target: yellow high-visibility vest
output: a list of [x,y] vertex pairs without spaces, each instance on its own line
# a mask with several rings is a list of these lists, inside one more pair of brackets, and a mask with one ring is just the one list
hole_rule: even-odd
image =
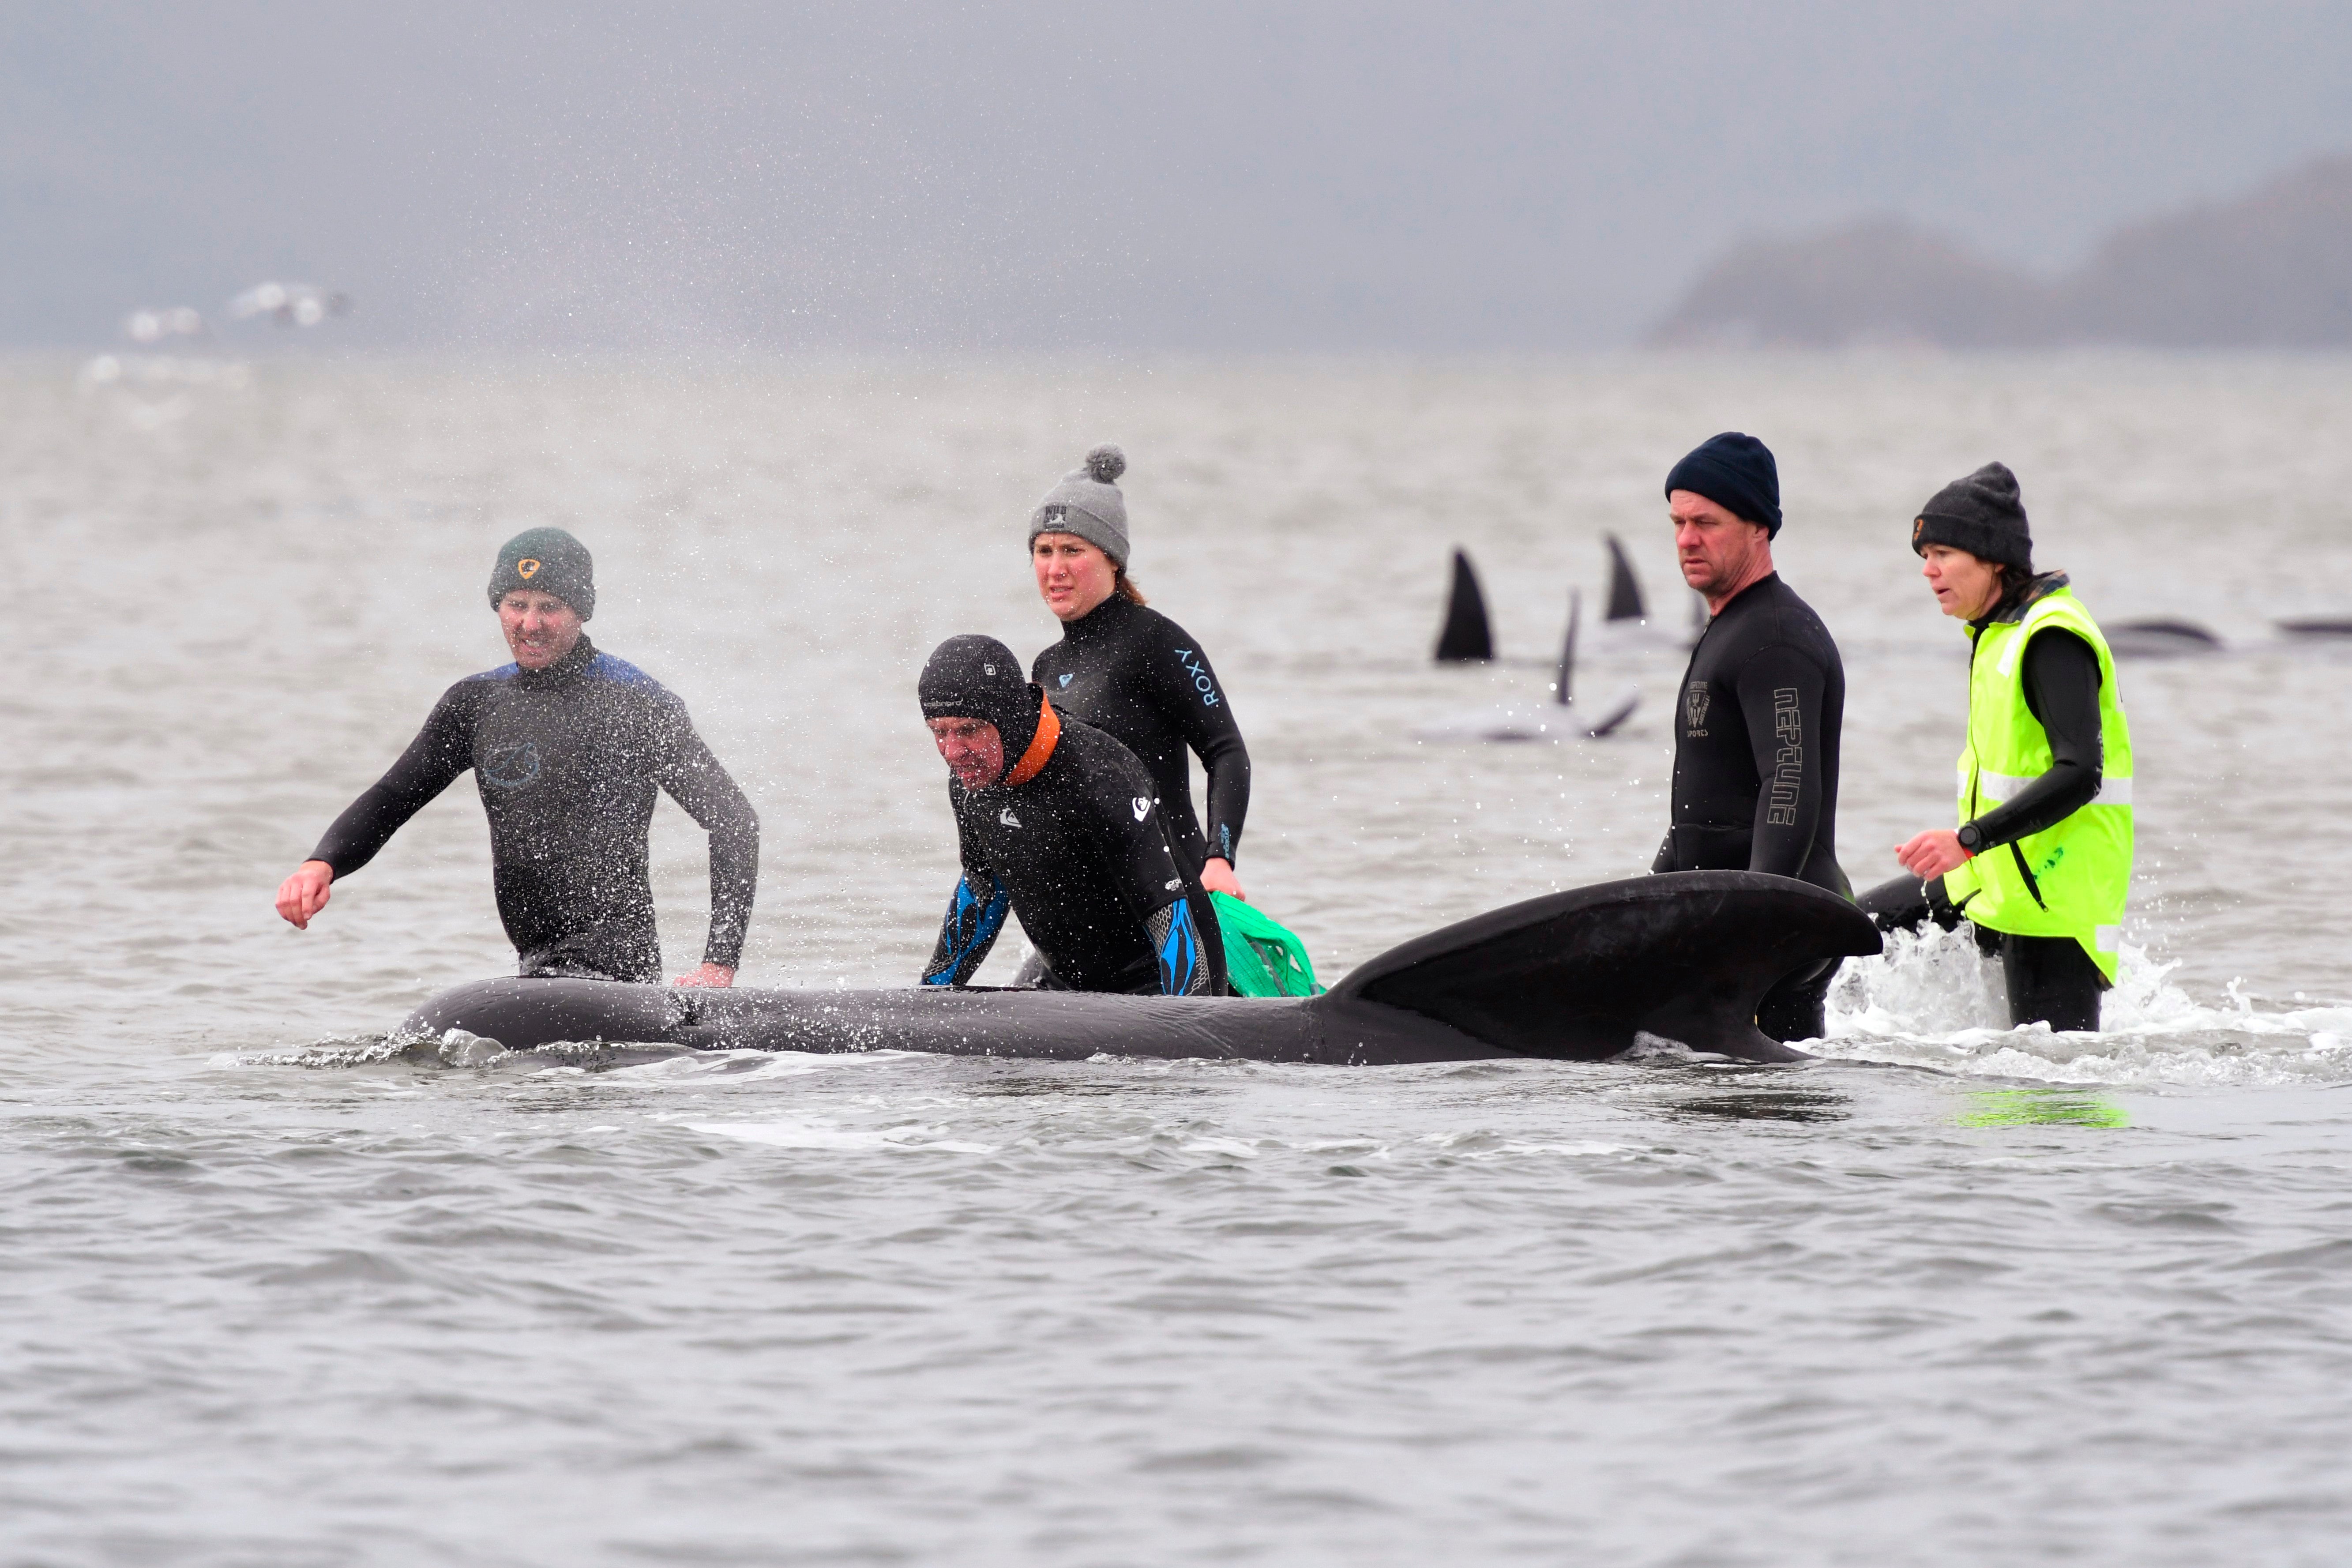
[[2047,734],[2026,703],[2021,659],[2033,634],[2046,628],[2062,628],[2084,639],[2100,665],[2101,788],[2090,803],[2043,832],[1981,852],[1945,878],[1947,894],[1978,926],[2019,935],[2074,937],[2112,984],[2117,974],[2120,932],[2134,859],[2133,758],[2128,725],[2118,694],[2113,656],[2099,628],[2070,588],[2061,585],[2032,603],[2019,618],[1973,628],[1967,744],[1958,760],[1958,817],[1962,826],[2016,795],[2053,765]]

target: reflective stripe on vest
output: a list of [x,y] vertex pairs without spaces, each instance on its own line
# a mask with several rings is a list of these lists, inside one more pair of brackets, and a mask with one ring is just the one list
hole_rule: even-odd
[[2053,760],[2046,732],[2024,700],[2022,654],[2034,633],[2056,627],[2078,635],[2095,653],[2099,667],[2103,784],[2093,800],[2046,831],[1985,851],[1946,878],[1946,891],[1978,926],[2021,935],[2073,937],[2112,982],[2116,976],[2121,925],[2134,854],[2133,762],[2128,725],[2117,692],[2114,660],[2102,633],[2070,589],[2059,588],[2032,604],[2017,622],[1998,622],[1976,631],[1971,664],[1968,744],[1958,761],[1958,819],[1963,825],[2017,795],[2049,769]]
[[[2004,803],[2015,799],[2040,776],[2021,776],[1982,772],[1978,774],[1979,794],[1990,804]],[[2132,778],[2107,776],[2103,770],[2102,781],[2090,804],[2118,805],[2133,805]]]

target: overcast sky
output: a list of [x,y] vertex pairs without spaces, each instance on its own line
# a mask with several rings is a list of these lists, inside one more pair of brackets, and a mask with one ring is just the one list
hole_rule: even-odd
[[553,4],[541,0],[187,0],[152,5],[0,0],[0,343],[101,344],[134,305],[219,304],[266,276],[348,289],[361,303],[351,341],[399,346],[552,344],[780,350],[1467,351],[1601,348],[1631,341],[1727,242],[1887,210],[1959,232],[1990,256],[2052,267],[2074,258],[2116,222],[2235,191],[2318,153],[2352,148],[2352,4]]

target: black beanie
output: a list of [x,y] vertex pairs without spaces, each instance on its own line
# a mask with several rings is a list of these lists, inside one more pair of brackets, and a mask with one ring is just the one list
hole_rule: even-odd
[[488,598],[495,608],[507,594],[519,590],[542,591],[565,602],[585,621],[593,617],[595,597],[591,553],[575,537],[561,528],[542,527],[527,530],[508,542],[499,551],[488,587]]
[[1027,750],[1039,723],[1044,698],[1041,689],[1026,680],[1016,657],[1001,641],[981,635],[963,635],[948,639],[932,651],[919,678],[919,693],[925,719],[951,718],[975,719],[993,724],[1001,734],[1008,771]]
[[1667,495],[1678,489],[1694,492],[1726,508],[1741,519],[1766,527],[1768,537],[1776,537],[1782,524],[1776,462],[1769,449],[1759,439],[1739,432],[1724,432],[1706,440],[1675,465],[1664,484]]
[[2016,476],[2005,465],[1996,460],[1944,487],[1926,503],[1915,521],[1913,538],[1914,552],[1923,555],[1927,545],[1937,544],[1960,549],[1984,561],[2007,564],[2029,575],[2032,571],[2031,533]]

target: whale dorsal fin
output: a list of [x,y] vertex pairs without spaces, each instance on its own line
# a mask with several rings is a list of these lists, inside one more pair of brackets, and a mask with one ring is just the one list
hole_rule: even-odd
[[1620,540],[1613,533],[1604,536],[1611,558],[1610,595],[1605,618],[1609,622],[1644,619],[1645,612],[1641,589]]
[[1484,595],[1466,552],[1457,548],[1454,552],[1452,576],[1446,616],[1433,656],[1438,662],[1486,661],[1494,658],[1493,640]]
[[1656,875],[1560,892],[1498,910],[1409,942],[1356,968],[1328,996],[1335,1005],[1366,1001],[1429,1017],[1497,1048],[1556,1059],[1601,1059],[1632,1047],[1637,1033],[1651,1033],[1694,1047],[1755,1060],[1787,1060],[1804,1056],[1761,1035],[1753,1023],[1761,997],[1780,980],[1827,959],[1877,953],[1882,941],[1871,920],[1845,898],[1792,879],[1745,872],[1688,872]]
[[1556,701],[1561,707],[1572,705],[1572,683],[1576,648],[1580,619],[1580,593],[1571,586],[1570,595],[1570,611],[1564,640],[1556,673]]

